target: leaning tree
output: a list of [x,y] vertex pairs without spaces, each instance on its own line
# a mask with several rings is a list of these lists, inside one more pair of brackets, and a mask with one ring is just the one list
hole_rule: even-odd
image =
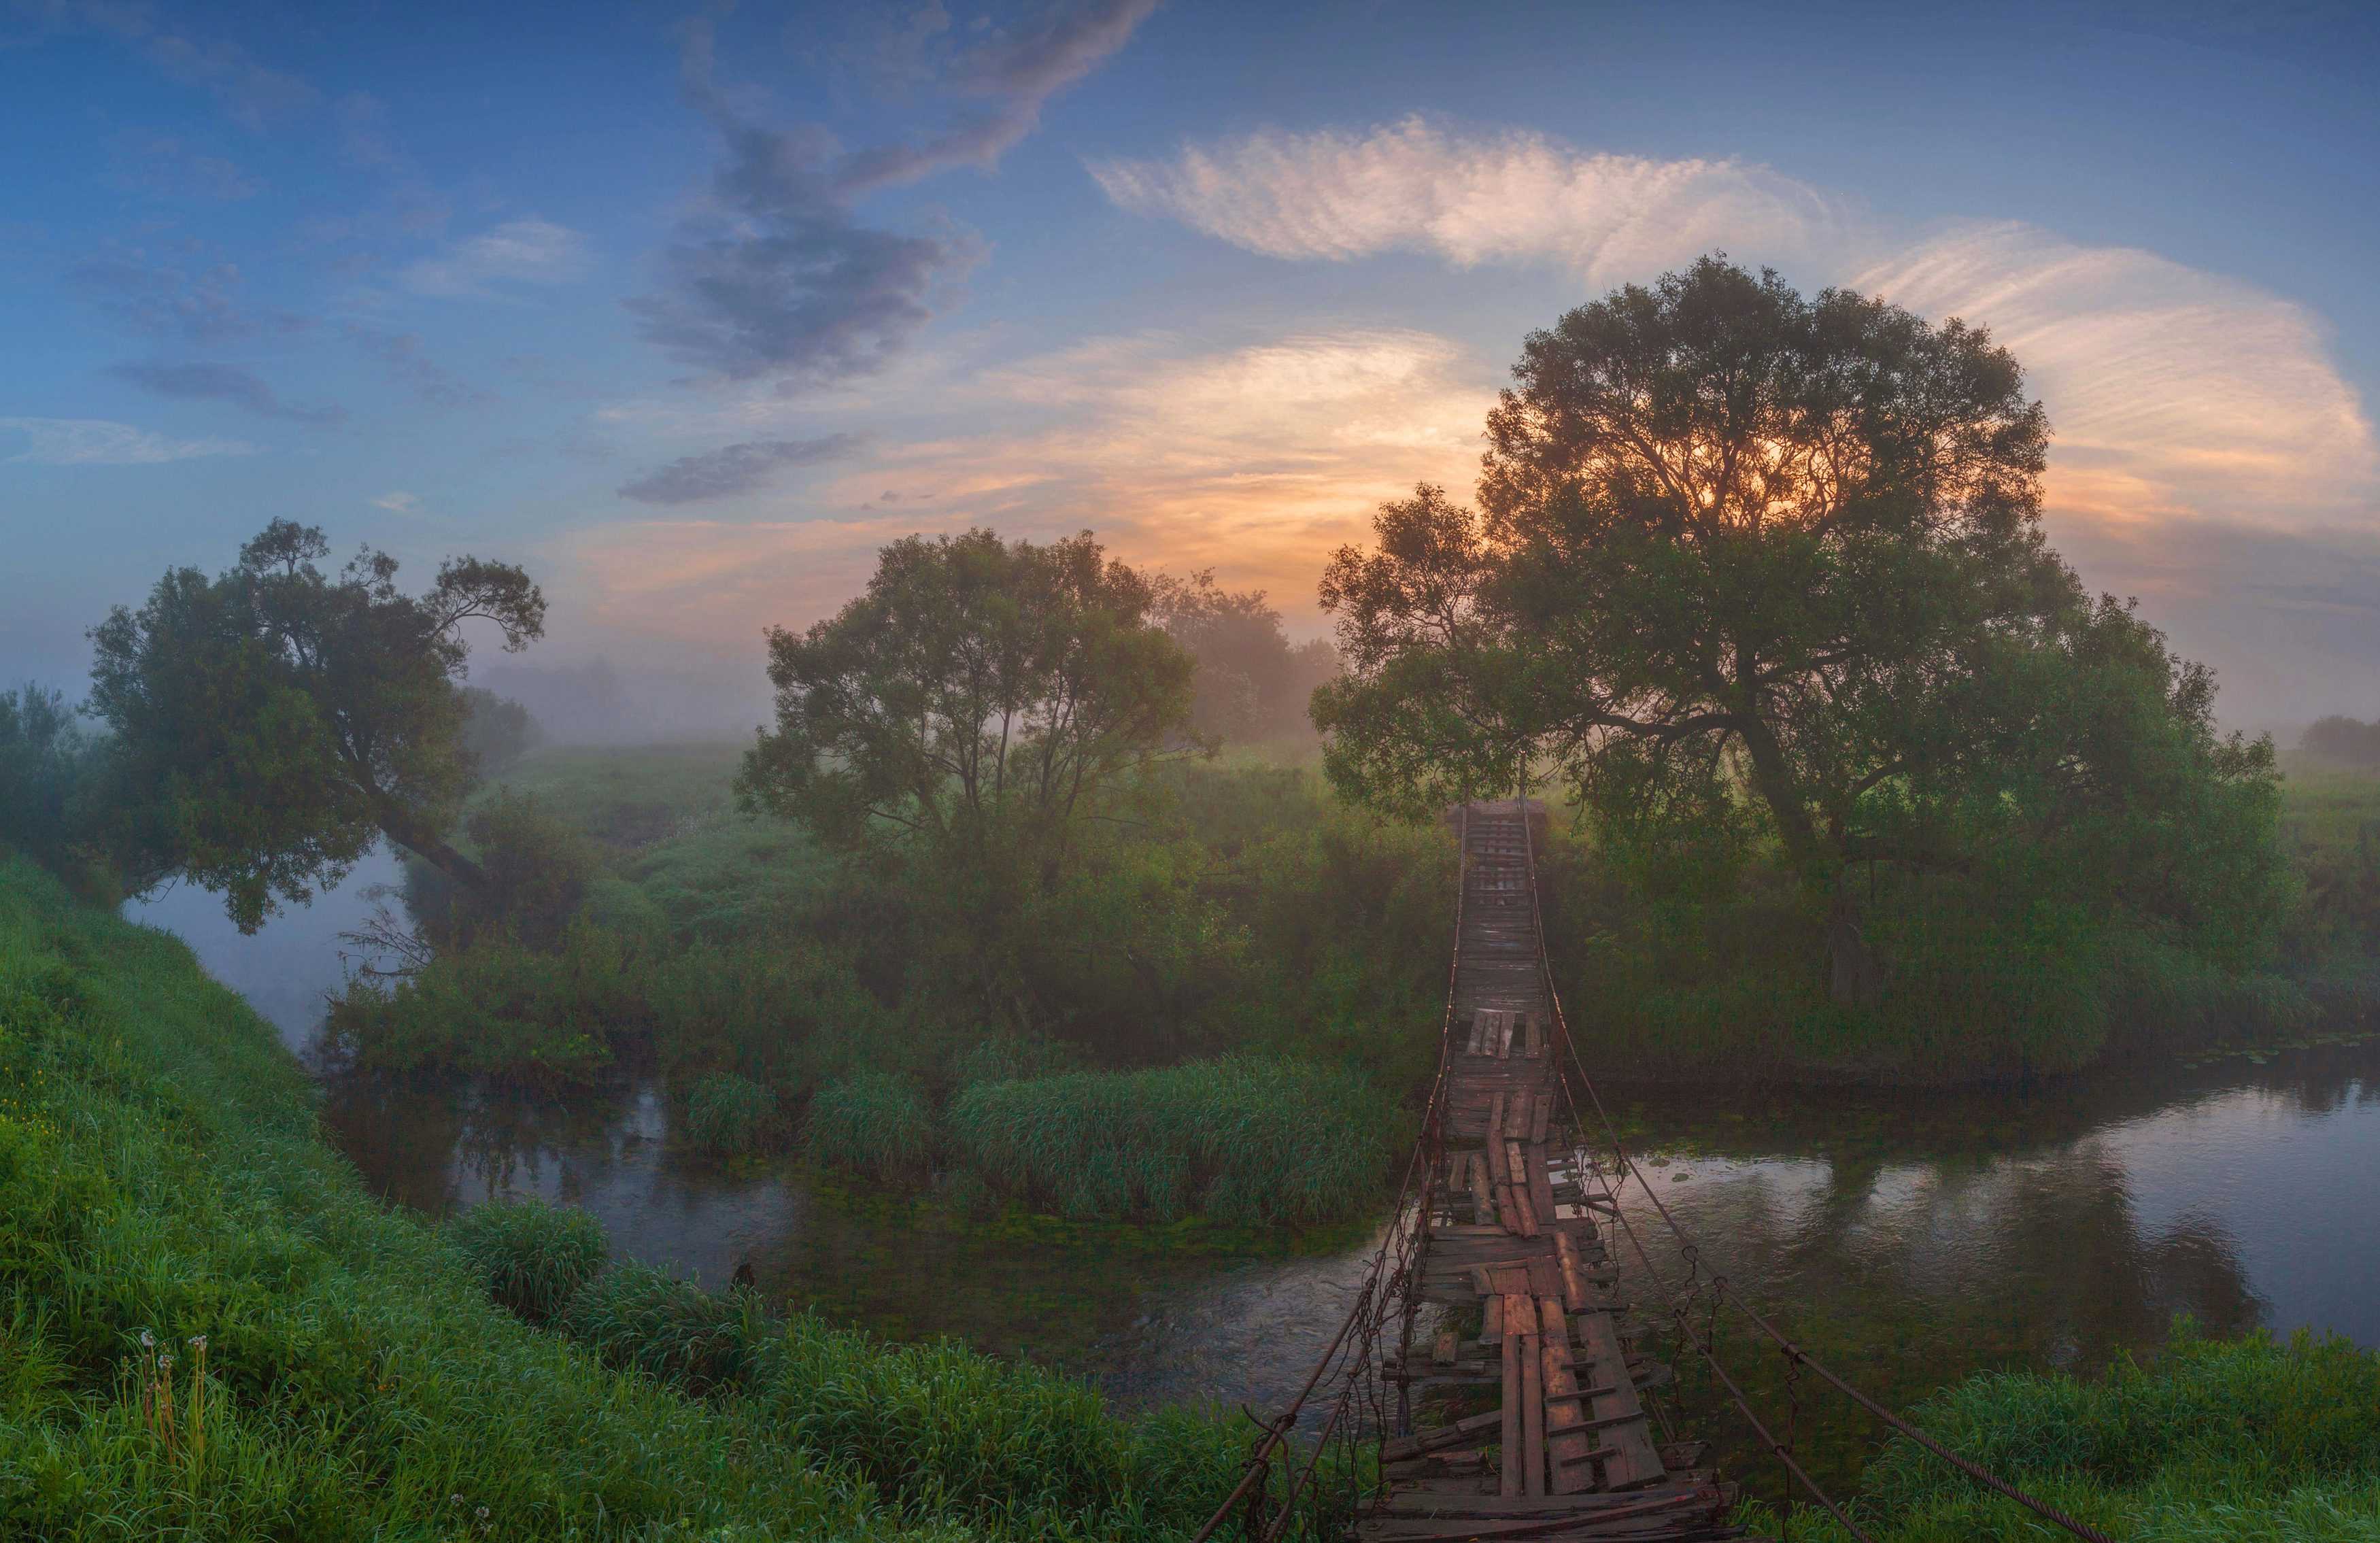
[[316,565],[329,549],[320,529],[277,519],[240,550],[237,565],[213,579],[188,566],[168,571],[139,611],[119,606],[91,634],[95,646],[91,709],[110,725],[106,793],[112,846],[141,884],[177,875],[225,893],[229,915],[251,932],[285,900],[304,903],[385,836],[468,887],[481,883],[480,868],[446,841],[475,770],[464,741],[469,709],[457,682],[466,670],[468,623],[487,623],[514,652],[542,634],[545,600],[519,567],[467,556],[443,562],[429,591],[410,597],[395,588],[396,560],[367,548],[334,577]]

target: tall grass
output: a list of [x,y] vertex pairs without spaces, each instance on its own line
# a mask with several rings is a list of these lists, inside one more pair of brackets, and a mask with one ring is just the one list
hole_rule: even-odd
[[821,1089],[812,1100],[803,1123],[803,1144],[811,1160],[856,1172],[884,1183],[920,1177],[931,1161],[935,1145],[934,1124],[913,1086],[905,1079],[883,1072],[868,1072]]
[[[2196,1338],[2186,1324],[2149,1367],[2120,1363],[2104,1382],[2025,1374],[1980,1375],[1921,1405],[1913,1421],[1948,1446],[2119,1540],[2366,1540],[2380,1533],[2380,1355],[2339,1337],[2214,1341]],[[1893,1543],[2040,1538],[2047,1529],[2027,1511],[1985,1491],[1905,1440],[1894,1440],[1863,1475],[1855,1516],[1875,1537]],[[1838,1543],[1849,1535],[1816,1518],[1798,1518],[1792,1537]]]
[[714,1391],[737,1381],[744,1373],[747,1349],[756,1339],[748,1315],[758,1305],[744,1296],[715,1297],[662,1268],[625,1262],[603,1271],[572,1296],[556,1323],[563,1333],[593,1350],[607,1365],[638,1370],[662,1382],[696,1393]]
[[718,1156],[731,1156],[759,1151],[766,1143],[778,1116],[775,1097],[766,1087],[732,1072],[700,1079],[687,1093],[683,1132],[687,1142],[698,1149]]
[[1309,1063],[1231,1058],[1129,1073],[1093,1073],[973,1084],[953,1097],[947,1116],[958,1150],[968,1166],[994,1188],[1067,1215],[1135,1214],[1169,1221],[1196,1210],[1220,1221],[1264,1224],[1294,1223],[1349,1215],[1378,1197],[1388,1154],[1400,1145],[1396,1110],[1378,1087],[1357,1073]]
[[485,1279],[490,1300],[533,1322],[543,1322],[556,1314],[579,1288],[596,1277],[609,1260],[609,1241],[601,1221],[576,1207],[555,1207],[533,1198],[515,1203],[492,1203],[471,1208],[455,1220],[449,1233],[473,1268]]

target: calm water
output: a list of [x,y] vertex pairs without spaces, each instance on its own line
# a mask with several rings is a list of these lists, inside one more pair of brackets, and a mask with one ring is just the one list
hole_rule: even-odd
[[[1982,1367],[2092,1368],[2163,1340],[2177,1312],[2214,1330],[2331,1329],[2379,1346],[2380,1042],[2307,1048],[2269,1059],[2098,1074],[2025,1091],[1881,1094],[1607,1089],[1616,1119],[1705,1257],[1792,1333],[1878,1396],[1900,1404]],[[942,1334],[1094,1374],[1122,1406],[1206,1397],[1263,1408],[1292,1391],[1340,1317],[1378,1233],[1259,1239],[1202,1231],[970,1222],[931,1201],[856,1193],[776,1164],[722,1170],[674,1152],[661,1087],[636,1081],[568,1107],[448,1087],[391,1086],[330,1076],[324,1082],[326,1126],[378,1191],[434,1214],[515,1194],[573,1201],[602,1219],[619,1254],[672,1264],[715,1285],[747,1259],[770,1294],[904,1339]],[[301,1051],[339,970],[335,939],[371,909],[356,892],[392,874],[376,869],[248,940],[237,937],[207,894],[172,894],[139,914],[189,939],[216,976],[246,992]],[[1864,1428],[1813,1410],[1801,1428],[1836,1471],[1856,1461]],[[1676,1245],[1640,1193],[1625,1208],[1655,1269],[1671,1284],[1682,1274]],[[1673,1391],[1706,1434],[1720,1413],[1690,1374]],[[1736,1344],[1755,1383],[1775,1392],[1767,1363]],[[1631,1295],[1659,1302],[1623,1248]]]

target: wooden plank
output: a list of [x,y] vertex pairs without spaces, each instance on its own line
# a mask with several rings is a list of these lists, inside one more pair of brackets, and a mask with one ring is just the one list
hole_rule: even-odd
[[[1521,1450],[1519,1369],[1521,1334],[1510,1331],[1502,1336],[1500,1480],[1500,1494],[1515,1497],[1524,1493],[1524,1476]],[[1507,1298],[1499,1303],[1504,1309],[1503,1321],[1516,1325],[1521,1316]]]
[[[1525,1492],[1533,1496],[1547,1495],[1543,1347],[1543,1334],[1534,1331],[1519,1335],[1522,1379],[1521,1397]],[[1517,1302],[1535,1326],[1535,1298],[1508,1299],[1508,1316]]]
[[1565,1306],[1572,1311],[1583,1311],[1588,1300],[1584,1270],[1575,1243],[1568,1229],[1557,1227],[1553,1232],[1558,1265],[1563,1282],[1562,1296]]
[[1590,1416],[1595,1428],[1605,1431],[1604,1443],[1618,1448],[1620,1454],[1605,1463],[1605,1487],[1619,1490],[1660,1482],[1666,1471],[1643,1415],[1642,1406],[1629,1376],[1615,1328],[1607,1313],[1588,1313],[1576,1318],[1577,1336],[1596,1367],[1592,1375],[1597,1384],[1612,1386],[1615,1391],[1590,1402]]
[[1449,1451],[1483,1442],[1500,1428],[1500,1414],[1493,1411],[1454,1422],[1451,1425],[1386,1440],[1381,1447],[1382,1461],[1405,1461],[1431,1452]]
[[1555,1094],[1548,1092],[1536,1096],[1529,1137],[1533,1144],[1542,1147],[1548,1140],[1556,1098]]
[[1492,1097],[1488,1120],[1488,1137],[1485,1144],[1489,1158],[1491,1176],[1499,1185],[1509,1182],[1510,1174],[1502,1169],[1503,1157],[1500,1142],[1495,1138],[1501,1129],[1506,1100],[1506,1094],[1500,1090]]
[[1453,1364],[1457,1358],[1459,1337],[1453,1330],[1444,1330],[1436,1335],[1432,1347],[1432,1361],[1441,1366]]
[[[1495,1221],[1493,1191],[1488,1159],[1485,1152],[1471,1154],[1468,1170],[1470,1185],[1475,1209],[1475,1218],[1478,1222],[1493,1225]],[[1500,1225],[1495,1229],[1501,1232]]]
[[1528,1191],[1535,1213],[1548,1224],[1551,1223],[1555,1216],[1555,1203],[1546,1160],[1546,1148],[1540,1144],[1533,1144],[1526,1149],[1525,1169],[1528,1184]]
[[1598,1444],[1585,1428],[1585,1404],[1591,1396],[1605,1390],[1581,1390],[1572,1370],[1569,1319],[1562,1301],[1548,1296],[1534,1299],[1540,1318],[1545,1405],[1545,1437],[1550,1463],[1548,1492],[1556,1494],[1582,1492],[1593,1488],[1594,1473],[1585,1456]]

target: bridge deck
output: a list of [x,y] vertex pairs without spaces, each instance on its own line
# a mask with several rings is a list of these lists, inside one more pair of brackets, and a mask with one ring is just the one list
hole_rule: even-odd
[[1527,808],[1518,800],[1468,805],[1462,818],[1464,862],[1447,1072],[1438,1112],[1440,1136],[1413,1285],[1419,1299],[1454,1308],[1450,1328],[1383,1364],[1383,1374],[1414,1393],[1471,1399],[1492,1388],[1500,1406],[1390,1440],[1382,1449],[1384,1489],[1355,1528],[1364,1543],[1435,1539],[1728,1539],[1735,1490],[1697,1467],[1704,1443],[1660,1441],[1639,1394],[1670,1375],[1649,1354],[1633,1354],[1617,1284],[1559,1080],[1558,1021],[1541,961]]

